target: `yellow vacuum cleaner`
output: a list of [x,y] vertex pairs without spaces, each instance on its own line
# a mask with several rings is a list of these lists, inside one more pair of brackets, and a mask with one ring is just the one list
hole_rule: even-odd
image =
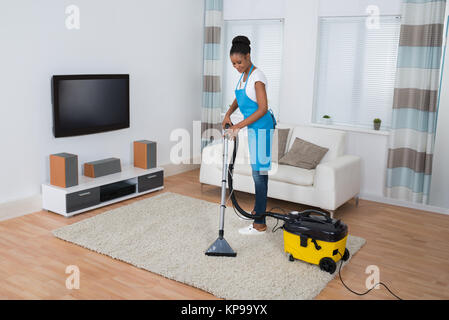
[[[284,251],[289,254],[290,261],[297,259],[313,264],[319,265],[320,269],[330,273],[334,273],[336,269],[336,263],[342,258],[344,262],[349,259],[350,253],[346,248],[346,244],[348,233],[348,227],[340,220],[336,220],[331,218],[325,213],[315,210],[305,210],[301,212],[292,212],[287,215],[283,226],[284,234]],[[310,215],[312,212],[319,215]]]

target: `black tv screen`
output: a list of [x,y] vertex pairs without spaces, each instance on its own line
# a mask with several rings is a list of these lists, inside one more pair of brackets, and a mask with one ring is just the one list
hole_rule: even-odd
[[121,129],[129,127],[129,75],[120,74],[118,75],[54,75],[52,79],[52,84],[54,135],[56,137],[64,137],[89,134]]

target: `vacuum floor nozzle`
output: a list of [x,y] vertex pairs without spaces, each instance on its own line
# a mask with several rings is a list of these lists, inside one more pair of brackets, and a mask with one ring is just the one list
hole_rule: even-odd
[[237,253],[233,251],[233,250],[226,240],[222,237],[219,237],[208,249],[205,253],[206,255],[211,256],[221,256],[232,257],[236,257]]

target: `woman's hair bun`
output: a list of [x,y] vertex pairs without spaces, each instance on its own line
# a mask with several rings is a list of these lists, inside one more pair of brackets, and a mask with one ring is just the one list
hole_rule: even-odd
[[235,44],[240,43],[245,44],[249,46],[251,43],[249,39],[245,36],[237,36],[232,40],[232,44]]
[[235,37],[234,37],[232,41],[232,46],[230,52],[231,55],[235,53],[237,53],[245,55],[251,52],[250,41],[246,36],[240,35]]

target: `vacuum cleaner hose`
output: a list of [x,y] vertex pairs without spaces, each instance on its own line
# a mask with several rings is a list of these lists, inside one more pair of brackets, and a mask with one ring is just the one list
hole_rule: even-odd
[[[324,216],[328,222],[329,221],[332,220],[329,215],[323,212],[317,210],[311,209],[307,209],[300,212],[296,212],[296,215],[291,212],[288,214],[284,214],[273,212],[268,211],[264,213],[254,215],[250,213],[245,211],[239,204],[236,198],[233,187],[233,171],[237,152],[239,143],[238,134],[234,138],[234,146],[231,163],[229,163],[228,168],[228,184],[230,196],[233,205],[236,210],[243,216],[249,219],[254,219],[266,216],[272,217],[281,220],[286,221],[292,219],[296,219],[300,217],[305,220],[311,213],[313,213]],[[229,129],[230,125],[225,123],[225,129]]]
[[[233,187],[233,171],[239,142],[238,141],[238,136],[234,136],[234,147],[232,156],[232,160],[228,167],[228,184],[230,195],[231,200],[233,205],[237,210],[240,214],[249,219],[254,219],[265,216],[269,216],[277,219],[286,221],[290,218],[289,215],[282,214],[273,212],[266,212],[262,214],[258,214],[254,215],[248,212],[241,208],[236,198]],[[231,126],[229,124],[225,124],[225,129],[227,129]],[[309,211],[314,211],[313,209]]]

